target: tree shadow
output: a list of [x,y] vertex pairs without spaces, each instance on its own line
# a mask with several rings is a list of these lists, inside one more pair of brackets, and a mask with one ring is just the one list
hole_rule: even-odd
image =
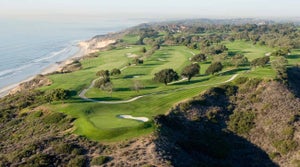
[[233,110],[227,108],[231,104],[225,90],[221,88],[215,88],[204,95],[194,98],[193,102],[185,103],[190,105],[180,104],[171,110],[168,115],[160,115],[155,118],[155,122],[157,125],[157,138],[155,141],[157,152],[161,153],[174,167],[205,166],[216,166],[220,167],[225,166],[242,167],[277,166],[262,149],[253,144],[244,138],[237,135],[227,129],[227,122]]
[[131,88],[114,88],[114,91],[131,91]]
[[209,79],[210,78],[197,79],[193,80],[193,77],[190,81],[184,80],[186,81],[178,82],[171,85],[178,85],[176,86],[185,85],[190,85],[201,82],[208,81]]
[[95,98],[91,98],[92,100],[101,101],[116,101],[123,100],[123,99],[115,97],[105,96],[107,97]]
[[148,86],[143,88],[142,89],[142,90],[146,90],[155,89],[158,87],[156,86]]
[[242,71],[246,71],[251,69],[248,67],[239,67],[241,68],[237,68],[232,70],[219,73],[219,75],[232,75]]
[[287,58],[290,59],[300,59],[300,55],[294,54],[292,55],[288,55]]
[[156,61],[156,63],[150,63],[144,64],[142,65],[148,67],[160,65],[164,63],[163,61]]
[[129,74],[131,75],[127,75],[122,78],[124,79],[128,79],[140,77],[140,76],[144,76],[144,74]]
[[252,53],[248,51],[240,51],[236,50],[232,51],[234,50],[228,52],[228,54],[229,57],[232,57],[238,54],[243,54],[243,55],[248,53]]
[[300,98],[300,85],[299,87],[300,83],[300,68],[298,67],[291,67],[287,69],[288,81],[288,85],[289,87],[296,96]]

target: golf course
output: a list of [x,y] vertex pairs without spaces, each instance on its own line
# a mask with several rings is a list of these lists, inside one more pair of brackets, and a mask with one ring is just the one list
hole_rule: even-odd
[[[184,67],[192,63],[190,59],[201,51],[195,49],[191,49],[185,46],[176,45],[172,46],[168,45],[163,45],[150,56],[143,56],[142,48],[151,49],[149,45],[144,45],[132,44],[139,36],[125,35],[122,40],[126,45],[103,51],[98,52],[97,57],[80,60],[82,67],[80,70],[69,73],[48,75],[47,77],[53,82],[52,85],[40,88],[42,90],[47,90],[59,88],[77,91],[77,95],[73,96],[69,99],[63,102],[55,102],[43,105],[49,109],[50,111],[61,112],[75,118],[73,133],[87,137],[93,140],[108,141],[106,142],[128,139],[151,133],[155,130],[153,119],[157,115],[166,113],[177,104],[199,94],[212,87],[232,82],[237,78],[241,77],[258,78],[269,80],[274,79],[276,75],[270,64],[263,67],[252,68],[249,66],[238,67],[230,66],[226,66],[218,73],[211,75],[204,74],[211,63],[213,59],[209,58],[205,61],[199,62],[200,68],[200,73],[196,75],[189,81],[181,77],[175,82],[171,82],[166,85],[153,80],[155,74],[161,70],[171,68],[180,74]],[[254,45],[249,42],[238,40],[233,42],[226,41],[222,43],[228,48],[228,53],[238,53],[242,54],[250,61],[263,56],[277,49],[264,46]],[[93,83],[99,78],[96,73],[101,70],[111,70],[116,68],[121,70],[121,74],[112,76],[110,79],[113,85],[113,89],[109,91],[102,90],[94,87]],[[293,50],[287,58],[290,64],[300,61],[300,50]],[[147,121],[120,118],[119,115],[129,115],[133,117],[139,117],[148,118]],[[136,64],[132,63],[136,56],[143,59],[143,64]],[[137,90],[133,87],[137,82],[139,86]],[[273,58],[271,55],[271,62]]]

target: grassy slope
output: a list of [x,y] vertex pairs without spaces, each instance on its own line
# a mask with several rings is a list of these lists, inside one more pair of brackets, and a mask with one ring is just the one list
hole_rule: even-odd
[[[112,78],[113,83],[116,90],[111,97],[108,93],[95,89],[91,89],[86,95],[90,98],[94,98],[100,100],[122,100],[131,98],[140,95],[148,95],[138,100],[127,104],[102,104],[83,101],[77,97],[70,100],[64,104],[59,103],[48,105],[48,107],[55,111],[63,112],[78,118],[75,123],[76,130],[75,134],[83,135],[95,140],[110,141],[116,141],[128,138],[136,137],[153,131],[153,127],[148,123],[142,123],[130,120],[120,119],[116,117],[121,114],[129,114],[135,116],[145,116],[152,119],[156,115],[166,113],[174,104],[198,94],[215,84],[228,80],[233,74],[238,73],[252,77],[272,78],[276,75],[270,67],[264,68],[258,68],[252,71],[248,72],[244,69],[228,71],[218,76],[198,76],[193,78],[191,83],[183,82],[166,86],[156,83],[152,81],[153,74],[164,68],[174,68],[179,74],[184,65],[189,64],[188,58],[192,56],[191,51],[195,53],[195,50],[190,50],[182,46],[175,46],[171,47],[167,46],[162,48],[149,58],[145,60],[144,65],[132,66],[124,70],[120,76]],[[101,69],[123,68],[131,59],[125,56],[126,53],[137,53],[142,46],[134,46],[131,48],[114,50],[112,51],[102,52],[98,58],[84,60],[82,63],[84,68],[82,70],[68,74],[48,76],[55,82],[52,86],[42,89],[63,88],[74,89],[78,91],[90,84],[92,80],[96,78],[95,73]],[[251,60],[257,57],[260,57],[273,50],[265,47],[255,46],[245,42],[237,41],[235,42],[226,44],[230,51],[241,52]],[[138,93],[130,89],[134,80],[140,80],[146,88]],[[201,63],[201,73],[203,74],[209,64]],[[227,68],[222,71],[227,71]],[[138,75],[138,78],[133,77]]]

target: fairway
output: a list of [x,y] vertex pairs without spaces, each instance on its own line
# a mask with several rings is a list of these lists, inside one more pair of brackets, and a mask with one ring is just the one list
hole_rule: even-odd
[[[209,88],[223,84],[241,76],[253,77],[265,79],[270,79],[274,78],[276,74],[270,65],[264,68],[232,67],[225,67],[219,74],[213,75],[204,75],[205,71],[210,64],[210,60],[198,64],[201,66],[200,74],[192,78],[190,82],[186,80],[166,85],[159,83],[153,81],[154,74],[163,69],[172,68],[180,74],[183,67],[190,64],[189,58],[198,51],[182,46],[163,46],[152,55],[144,58],[144,63],[136,65],[127,65],[134,60],[127,55],[130,53],[141,55],[140,51],[143,46],[139,45],[132,45],[129,47],[100,52],[98,58],[86,59],[82,61],[83,68],[78,71],[66,74],[60,74],[50,75],[49,77],[53,82],[52,86],[40,88],[43,90],[58,88],[76,90],[78,95],[84,88],[89,87],[93,80],[97,79],[96,72],[100,70],[111,70],[114,68],[124,69],[120,75],[110,77],[114,88],[112,93],[95,88],[88,89],[84,96],[95,101],[87,101],[76,96],[68,100],[63,104],[57,102],[45,105],[51,110],[65,113],[73,117],[77,118],[74,125],[75,129],[74,133],[94,140],[109,141],[117,141],[132,138],[151,133],[155,129],[153,119],[157,115],[166,113],[176,104],[199,94]],[[273,50],[269,48],[255,45],[247,42],[237,41],[235,42],[227,42],[226,45],[229,49],[229,52],[234,52],[243,53],[250,61],[258,57],[262,57]],[[120,119],[118,115],[131,115],[134,117],[145,117],[150,119],[150,122],[142,122],[134,120],[124,119]],[[142,84],[143,88],[138,91],[133,91],[133,84],[137,81]],[[132,36],[129,36],[124,39],[130,43],[137,37]],[[124,103],[117,103],[128,100],[142,95],[142,97],[132,101]],[[112,102],[118,102],[113,104],[96,103],[97,101]],[[293,55],[298,55],[299,51],[295,50]],[[300,61],[292,59],[292,62]],[[297,60],[300,57],[294,56]]]

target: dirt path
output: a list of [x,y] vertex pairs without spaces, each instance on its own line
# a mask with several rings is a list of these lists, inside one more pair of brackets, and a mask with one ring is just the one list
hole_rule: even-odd
[[[85,96],[86,92],[94,86],[95,82],[98,79],[95,79],[88,88],[83,90],[79,95],[79,97],[86,101],[94,102],[104,104],[120,104],[129,103],[137,100],[143,97],[148,96],[148,95],[143,95],[132,98],[128,100],[116,101],[101,101],[88,98]],[[211,84],[203,85],[200,86],[211,86],[227,83],[232,81],[240,74],[236,74],[234,75],[229,79],[223,82]],[[183,80],[179,80],[182,81],[187,80],[185,79],[181,79]],[[148,94],[150,95],[152,94]]]

